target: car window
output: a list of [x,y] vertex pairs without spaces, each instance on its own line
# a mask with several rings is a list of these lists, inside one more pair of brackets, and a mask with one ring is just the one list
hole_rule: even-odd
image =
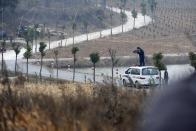
[[128,74],[131,74],[131,69],[132,68],[128,69],[128,72],[127,70]]
[[140,69],[132,69],[131,72],[132,75],[140,75]]
[[158,75],[159,73],[158,69],[156,68],[144,68],[142,71],[142,75]]

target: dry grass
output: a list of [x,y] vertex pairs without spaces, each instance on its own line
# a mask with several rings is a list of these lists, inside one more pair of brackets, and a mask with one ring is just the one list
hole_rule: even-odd
[[79,131],[117,131],[121,130],[126,131],[134,131],[135,129],[140,115],[142,104],[147,95],[145,91],[135,91],[128,89],[119,89],[101,85],[96,87],[92,85],[63,84],[55,85],[57,84],[32,84],[26,83],[24,88],[16,87],[12,86],[9,89],[9,84],[2,86],[1,84],[0,101],[0,130],[5,131],[19,131],[23,130],[34,131]]
[[[183,35],[180,37],[170,37],[151,39],[145,39],[147,38],[141,39],[131,39],[132,37],[128,35],[125,34],[123,35],[127,37],[118,37],[118,36],[114,38],[105,38],[97,40],[86,42],[82,43],[84,44],[79,44],[78,46],[80,50],[77,55],[81,58],[85,57],[89,57],[89,53],[92,52],[99,52],[101,56],[108,56],[108,49],[112,47],[112,48],[117,50],[118,56],[137,56],[132,53],[138,46],[139,46],[143,48],[145,50],[146,54],[151,55],[156,52],[161,52],[166,54],[181,53],[186,53],[190,51],[195,51],[196,49],[188,39]],[[59,52],[60,52],[59,57],[60,58],[72,58],[71,50],[71,46],[66,48],[58,48]],[[51,49],[51,51],[47,51],[46,59],[47,58],[53,58],[53,54]],[[36,55],[32,58],[38,58],[40,54],[34,54]],[[125,39],[128,38],[128,40]]]

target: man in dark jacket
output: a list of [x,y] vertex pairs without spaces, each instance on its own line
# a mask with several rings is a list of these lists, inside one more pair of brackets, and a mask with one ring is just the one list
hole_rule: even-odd
[[145,115],[144,120],[144,126],[142,131],[196,131],[196,73],[182,81],[176,84],[172,85],[163,93],[158,96],[154,97],[152,104],[148,113]]
[[139,57],[140,66],[145,66],[145,55],[144,50],[139,47],[136,48],[138,49],[133,52],[136,53],[140,56]]

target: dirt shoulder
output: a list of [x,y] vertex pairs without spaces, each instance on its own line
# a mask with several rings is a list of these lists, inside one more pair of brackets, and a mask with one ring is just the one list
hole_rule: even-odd
[[[93,52],[98,52],[102,57],[106,57],[110,54],[108,54],[108,49],[111,48],[117,50],[117,55],[120,56],[134,56],[136,55],[131,52],[134,50],[139,46],[145,50],[146,55],[151,55],[157,52],[161,52],[165,54],[186,53],[191,51],[195,51],[196,49],[188,39],[187,39],[185,35],[169,37],[153,39],[132,39],[128,37],[126,38],[122,36],[109,38],[104,38],[87,42],[82,43],[77,45],[78,46],[80,50],[77,55],[78,56],[82,58],[83,57],[89,57],[89,54]],[[56,48],[59,52],[59,58],[70,58],[72,57],[71,50],[72,46],[67,46],[69,47],[62,47]],[[45,58],[54,58],[53,50],[47,50]],[[38,58],[40,57],[39,53],[35,53],[32,58]]]

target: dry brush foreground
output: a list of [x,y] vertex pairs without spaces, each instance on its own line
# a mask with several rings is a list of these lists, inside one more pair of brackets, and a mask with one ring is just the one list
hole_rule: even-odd
[[24,87],[18,85],[16,86],[7,84],[1,85],[0,98],[0,130],[3,131],[120,131],[118,130],[127,131],[134,131],[137,126],[137,123],[140,117],[142,106],[143,101],[146,99],[147,95],[146,91],[136,91],[128,89],[120,88],[112,88],[109,86],[101,85],[97,86],[89,85],[67,84],[41,84],[25,83]]

